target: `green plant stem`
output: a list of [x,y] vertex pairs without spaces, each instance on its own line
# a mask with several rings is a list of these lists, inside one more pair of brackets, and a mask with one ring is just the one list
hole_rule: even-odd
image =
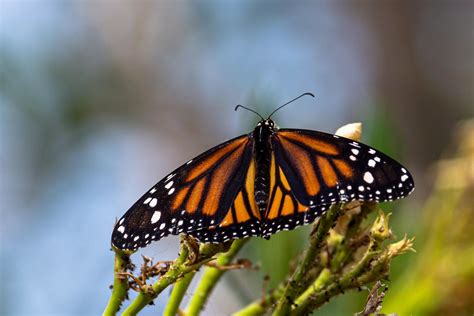
[[288,315],[295,298],[301,290],[303,281],[308,272],[314,265],[318,254],[324,242],[329,230],[339,215],[341,208],[339,205],[333,205],[327,212],[327,213],[320,218],[315,227],[310,240],[310,244],[307,250],[304,258],[297,268],[297,269],[287,284],[283,293],[273,314],[274,316],[284,315]]
[[[187,308],[186,315],[189,316],[198,315],[203,308],[216,284],[223,274],[224,274],[225,270],[220,270],[216,268],[212,267],[207,267],[204,272],[202,277],[191,299]],[[234,241],[228,252],[220,254],[216,260],[216,264],[224,266],[230,264],[236,255],[249,239],[240,239]]]
[[130,255],[118,250],[114,250],[115,254],[114,263],[114,281],[111,296],[107,305],[103,313],[103,316],[111,316],[115,315],[119,310],[123,302],[126,298],[129,287],[128,277],[120,274],[126,272],[126,267],[130,261],[129,256]]
[[292,315],[307,315],[315,309],[319,307],[333,297],[343,293],[348,290],[368,285],[372,282],[386,278],[388,276],[391,259],[412,249],[413,239],[408,239],[405,237],[400,241],[384,248],[384,250],[380,250],[381,244],[381,240],[371,240],[371,241],[361,260],[354,265],[350,270],[339,278],[331,281],[326,287],[318,287],[318,283],[311,286],[296,300],[298,303],[291,312]]
[[299,306],[301,304],[305,301],[310,299],[311,295],[315,292],[319,291],[327,285],[333,279],[333,275],[329,269],[325,268],[326,269],[323,269],[318,277],[312,285],[301,295],[295,300],[295,306]]
[[[387,262],[385,261],[380,261],[379,264],[369,268],[370,262],[379,252],[373,250],[374,244],[371,242],[362,259],[352,267],[350,271],[345,274],[340,278],[329,282],[332,277],[329,269],[324,276],[318,278],[296,301],[295,308],[291,311],[295,315],[306,315],[312,310],[320,306],[332,297],[343,293],[347,290],[364,285],[374,280],[380,279],[386,275],[380,273],[380,267]],[[368,275],[362,280],[359,279],[364,273]]]
[[179,307],[184,296],[192,280],[195,275],[195,271],[185,275],[185,276],[175,284],[172,291],[165,309],[162,315],[169,316],[173,316],[177,315]]
[[283,284],[280,284],[278,287],[266,294],[264,298],[255,301],[247,305],[247,306],[233,314],[233,316],[250,316],[263,315],[269,307],[273,306],[278,300],[281,296],[285,288]]
[[190,265],[185,265],[189,254],[189,250],[186,243],[182,242],[179,256],[171,266],[169,270],[152,285],[144,286],[142,290],[131,304],[125,310],[122,315],[124,316],[135,315],[142,309],[149,304],[166,288],[187,274],[195,271],[204,264],[212,260],[214,254],[223,248],[219,245],[212,245],[204,248],[203,252],[206,253],[206,256],[200,256],[198,262]]
[[359,230],[361,224],[367,215],[371,213],[378,208],[376,204],[363,203],[361,206],[361,212],[352,217],[344,236],[343,240],[336,250],[332,260],[331,261],[331,271],[334,273],[338,273],[353,257],[354,253],[354,249],[351,249],[351,239],[356,235]]
[[379,262],[379,264],[372,269],[356,278],[357,277],[352,277],[356,274],[352,271],[346,274],[337,282],[331,282],[326,288],[317,290],[315,287],[311,287],[303,294],[308,298],[304,300],[299,300],[299,305],[294,308],[291,312],[292,315],[307,315],[312,311],[327,302],[331,298],[343,293],[348,290],[361,287],[374,281],[379,280],[385,277],[388,271],[384,265],[387,262]]

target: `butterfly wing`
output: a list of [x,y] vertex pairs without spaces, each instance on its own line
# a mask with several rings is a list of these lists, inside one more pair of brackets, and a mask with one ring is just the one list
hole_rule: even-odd
[[195,237],[199,240],[205,242],[219,243],[234,239],[243,238],[253,236],[261,236],[261,217],[255,200],[254,189],[256,166],[253,156],[250,163],[246,170],[246,174],[244,180],[233,201],[228,209],[226,204],[223,208],[225,215],[214,225],[209,226],[205,229],[190,231],[188,234]]
[[[145,246],[170,234],[187,233],[196,237],[201,241],[207,241],[220,242],[227,239],[236,231],[241,232],[234,237],[241,238],[243,230],[250,236],[250,231],[239,228],[253,225],[259,219],[253,195],[253,184],[255,172],[255,164],[253,160],[253,140],[251,135],[243,135],[215,147],[188,162],[174,171],[155,185],[134,204],[117,223],[112,234],[112,244],[119,249],[135,250]],[[210,231],[216,232],[211,235]]]
[[272,141],[273,152],[269,201],[265,217],[263,235],[267,235],[281,229],[291,229],[302,224],[311,222],[325,211],[332,204],[356,200],[381,202],[394,200],[407,196],[414,188],[413,178],[405,168],[397,162],[384,154],[364,144],[338,136],[316,131],[293,129],[283,129],[272,135]]

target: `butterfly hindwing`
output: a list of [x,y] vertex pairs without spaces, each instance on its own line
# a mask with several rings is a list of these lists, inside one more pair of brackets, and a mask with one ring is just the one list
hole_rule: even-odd
[[252,156],[251,161],[247,169],[244,181],[241,187],[238,191],[232,203],[226,212],[224,217],[216,225],[212,225],[206,229],[198,230],[190,232],[189,234],[204,242],[210,242],[215,243],[224,242],[231,239],[242,238],[261,235],[261,217],[255,199],[254,191],[255,175],[256,170],[255,161]]
[[[276,232],[282,230],[290,230],[302,225],[312,222],[319,213],[315,208],[311,213],[309,209],[317,206],[315,205],[303,205],[295,196],[296,191],[304,189],[298,184],[290,184],[288,175],[295,177],[292,170],[287,167],[284,160],[274,152],[272,155],[270,165],[270,182],[268,202],[264,217],[262,236],[267,237]],[[327,207],[319,205],[319,210],[323,211]]]
[[[121,249],[135,250],[170,234],[187,233],[196,237],[202,241],[209,241],[209,234],[204,233],[211,227],[220,227],[226,219],[229,209],[235,209],[240,212],[253,212],[251,208],[247,210],[242,208],[241,197],[246,206],[255,202],[251,193],[248,188],[250,183],[254,181],[254,172],[248,171],[255,168],[252,155],[253,141],[249,135],[243,135],[213,148],[200,155],[177,169],[155,185],[134,204],[117,223],[112,234],[112,244]],[[238,214],[232,227],[237,227],[239,223],[245,222],[245,215]],[[222,238],[216,238],[211,241],[219,242],[227,237],[221,234]]]

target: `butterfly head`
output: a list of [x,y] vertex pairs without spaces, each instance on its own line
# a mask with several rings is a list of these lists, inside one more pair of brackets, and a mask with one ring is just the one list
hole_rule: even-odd
[[253,134],[255,138],[258,142],[265,143],[269,141],[270,140],[270,136],[277,132],[278,128],[272,119],[261,119],[257,124],[257,125],[254,130]]
[[257,127],[265,127],[271,129],[275,129],[276,127],[276,125],[273,120],[268,118],[269,119],[263,119],[258,122]]

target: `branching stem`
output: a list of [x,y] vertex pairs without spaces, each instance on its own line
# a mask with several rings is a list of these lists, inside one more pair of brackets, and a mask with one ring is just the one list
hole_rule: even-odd
[[[216,284],[219,280],[226,270],[218,269],[211,267],[206,267],[203,275],[189,303],[186,314],[189,316],[198,315],[203,308]],[[243,246],[247,243],[248,239],[241,239],[234,241],[228,252],[219,255],[216,261],[217,265],[225,266],[231,263],[231,262]]]

